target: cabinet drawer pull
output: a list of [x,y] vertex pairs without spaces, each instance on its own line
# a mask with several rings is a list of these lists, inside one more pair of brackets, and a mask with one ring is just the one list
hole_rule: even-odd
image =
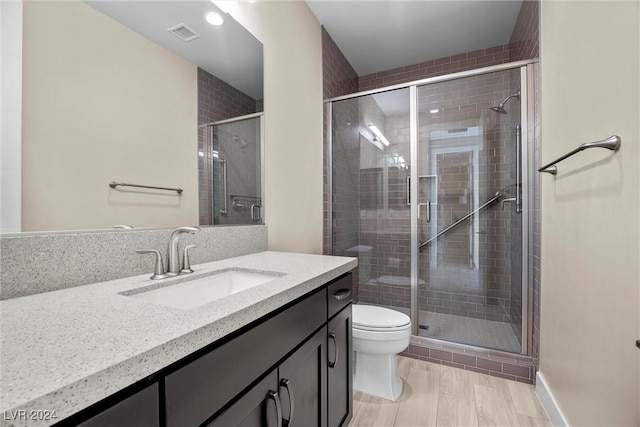
[[343,300],[351,296],[351,290],[346,288],[343,289],[341,289],[333,294],[334,299],[338,300],[339,301]]
[[334,344],[334,357],[333,361],[328,362],[328,366],[331,368],[334,368],[338,360],[338,356],[339,356],[335,333],[328,333],[328,338],[332,340]]
[[282,410],[279,397],[277,392],[272,390],[270,390],[267,394],[267,399],[270,399],[274,401],[276,410],[277,423],[276,426],[278,427],[282,427]]
[[280,386],[286,389],[288,395],[289,403],[289,414],[288,418],[284,418],[283,423],[284,427],[287,427],[291,422],[293,418],[294,412],[294,398],[293,391],[291,385],[290,380],[283,378],[280,382]]

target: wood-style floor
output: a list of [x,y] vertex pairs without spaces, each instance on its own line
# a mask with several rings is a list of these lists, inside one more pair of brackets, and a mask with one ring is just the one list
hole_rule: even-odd
[[550,426],[549,421],[531,385],[516,382],[460,369],[404,357],[399,357],[399,371],[404,383],[403,395],[394,403],[358,392],[354,392],[354,415],[349,427],[376,426],[380,427],[403,426]]

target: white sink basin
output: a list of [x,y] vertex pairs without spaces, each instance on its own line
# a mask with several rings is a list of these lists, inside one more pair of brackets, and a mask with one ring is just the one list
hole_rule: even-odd
[[197,307],[225,297],[271,281],[283,275],[279,273],[268,273],[237,270],[229,270],[211,275],[181,282],[169,286],[127,295],[132,298],[142,299],[153,303],[174,308],[187,309]]

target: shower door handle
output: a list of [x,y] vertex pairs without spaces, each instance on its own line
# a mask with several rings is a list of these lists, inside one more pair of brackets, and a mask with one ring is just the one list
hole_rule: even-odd
[[251,205],[251,219],[254,221],[260,221],[261,219],[261,205],[257,203],[255,203]]
[[428,201],[425,203],[419,203],[418,206],[418,219],[420,219],[420,213],[421,209],[419,209],[423,206],[426,206],[426,214],[425,218],[427,223],[431,223],[431,203],[432,202]]
[[[431,203],[428,199],[426,203],[418,203],[418,219],[420,219],[420,207],[425,206],[427,207],[426,212],[426,222],[430,224],[431,218]],[[409,175],[406,179],[406,190],[407,206],[411,206],[411,198],[410,181],[411,179]],[[420,179],[427,176],[419,176]]]
[[516,129],[516,186],[515,209],[515,213],[521,213],[522,209],[521,192],[523,191],[522,186],[522,148],[522,133],[521,126],[517,124]]
[[223,174],[222,178],[223,184],[223,200],[222,204],[223,208],[219,210],[220,215],[226,215],[228,210],[227,201],[227,161],[223,159],[219,159],[219,163],[222,168],[222,172]]

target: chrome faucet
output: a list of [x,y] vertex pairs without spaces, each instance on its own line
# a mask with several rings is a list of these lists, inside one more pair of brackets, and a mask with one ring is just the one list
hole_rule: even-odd
[[201,229],[197,227],[186,226],[180,227],[173,230],[170,236],[168,245],[167,250],[167,274],[171,275],[175,275],[179,274],[181,269],[180,262],[180,258],[178,244],[180,235],[186,233],[190,233],[192,234]]
[[505,204],[506,203],[511,203],[515,204],[515,211],[516,213],[520,213],[522,212],[521,208],[518,203],[518,199],[515,197],[513,197],[511,198],[502,199],[501,202],[501,210],[504,210]]

